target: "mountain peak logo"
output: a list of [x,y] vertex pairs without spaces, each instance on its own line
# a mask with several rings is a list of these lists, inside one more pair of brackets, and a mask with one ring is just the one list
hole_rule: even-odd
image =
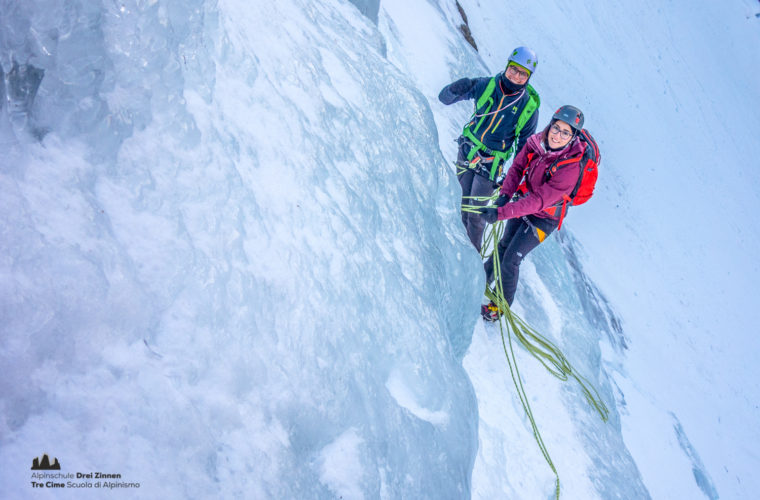
[[35,457],[32,465],[31,470],[60,470],[61,468],[60,464],[57,458],[54,457],[54,462],[51,466],[50,460],[47,454],[43,454],[42,458]]

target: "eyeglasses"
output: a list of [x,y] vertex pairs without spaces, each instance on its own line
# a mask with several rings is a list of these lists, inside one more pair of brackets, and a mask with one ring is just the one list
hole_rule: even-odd
[[562,139],[569,139],[573,135],[572,131],[564,130],[561,129],[555,124],[550,127],[550,132],[552,132],[556,134],[559,134]]
[[527,71],[513,64],[509,64],[507,68],[507,72],[512,74],[518,77],[522,80],[527,80],[531,74]]

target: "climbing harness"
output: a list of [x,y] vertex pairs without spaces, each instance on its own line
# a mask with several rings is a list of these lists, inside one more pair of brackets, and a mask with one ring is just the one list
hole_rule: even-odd
[[495,156],[485,156],[469,141],[465,139],[465,141],[471,144],[471,151],[476,151],[476,153],[472,159],[454,162],[457,168],[457,176],[458,176],[471,169],[475,174],[480,175],[493,181],[497,180],[501,175],[501,169],[494,165]]

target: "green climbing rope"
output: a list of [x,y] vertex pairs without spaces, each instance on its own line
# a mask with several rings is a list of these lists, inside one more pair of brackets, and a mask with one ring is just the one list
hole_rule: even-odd
[[564,381],[573,378],[580,384],[587,403],[598,412],[603,422],[608,420],[609,411],[596,390],[585,378],[576,373],[560,349],[512,312],[504,296],[501,280],[500,260],[498,256],[498,243],[503,232],[504,223],[500,221],[493,225],[488,246],[493,248],[494,276],[497,277],[495,291],[486,286],[485,295],[496,304],[501,314],[499,324],[503,348],[507,359],[512,379],[525,412],[531,424],[534,437],[542,454],[555,475],[555,498],[558,500],[560,495],[560,482],[559,475],[544,443],[534,417],[521,379],[514,352],[512,339],[513,335],[551,374]]
[[[479,209],[496,199],[499,195],[499,191],[497,188],[491,196],[463,196],[463,199],[468,199],[485,203],[478,205],[463,204],[461,208],[462,212],[475,213],[480,213]],[[496,241],[499,242],[502,232],[500,231],[503,225],[498,225],[499,231],[497,235],[496,225],[490,225],[488,230],[484,231],[483,242],[482,242],[480,254],[482,259],[487,258],[486,254],[492,243],[493,238],[496,234]]]

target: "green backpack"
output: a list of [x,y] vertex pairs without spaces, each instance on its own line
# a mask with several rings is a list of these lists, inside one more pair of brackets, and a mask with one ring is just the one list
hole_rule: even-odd
[[[519,139],[522,129],[540,105],[540,96],[531,85],[526,85],[526,89],[529,94],[529,101],[518,118],[515,130],[515,138],[509,149],[503,152],[490,149],[478,139],[475,135],[491,112],[494,102],[492,95],[496,85],[496,77],[492,77],[481,96],[476,102],[473,117],[464,128],[462,135],[471,141],[476,147],[471,149],[466,160],[471,161],[479,150],[494,157],[489,177],[492,182],[501,175],[501,166],[512,156],[515,144]],[[472,130],[471,125],[477,116],[481,116],[477,124]]]

